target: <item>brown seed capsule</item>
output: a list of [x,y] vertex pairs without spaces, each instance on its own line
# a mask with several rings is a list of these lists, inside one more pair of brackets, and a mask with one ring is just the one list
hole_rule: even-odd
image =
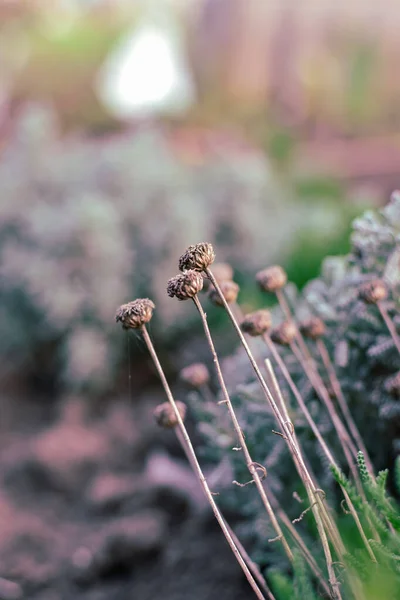
[[190,245],[185,252],[179,259],[179,269],[182,271],[190,270],[203,271],[209,267],[215,261],[215,253],[212,244],[203,242],[194,245]]
[[186,300],[194,297],[203,287],[203,276],[198,272],[193,270],[189,270],[170,279],[167,285],[167,292],[170,297],[176,297],[180,300]]
[[[220,262],[222,263],[217,263],[213,264],[212,271],[213,274],[218,283],[228,280],[232,280],[234,274],[233,269],[228,263],[224,263]],[[204,285],[203,289],[208,290],[211,284],[211,282],[205,274],[204,279]]]
[[205,384],[209,382],[209,372],[206,366],[202,363],[194,363],[182,369],[180,373],[180,379],[194,388],[198,388]]
[[124,329],[137,329],[151,320],[155,305],[149,298],[143,298],[141,299],[137,299],[119,307],[116,313],[116,321],[121,322]]
[[385,389],[392,395],[398,397],[400,397],[400,370],[396,375],[388,379],[385,384]]
[[[225,299],[228,304],[235,302],[237,298],[239,291],[239,285],[232,281],[222,281],[219,286],[223,295]],[[209,297],[212,303],[217,306],[224,306],[223,302],[216,289],[212,288],[209,292]]]
[[376,279],[372,281],[364,284],[360,286],[358,291],[360,299],[369,304],[375,304],[380,301],[386,299],[388,293],[386,285],[381,279]]
[[[159,426],[167,429],[175,427],[178,423],[178,419],[172,406],[169,402],[166,402],[161,404],[156,407],[153,414],[156,421]],[[186,405],[179,401],[175,401],[180,415],[183,421],[185,419],[186,411]]]
[[299,324],[299,328],[304,337],[315,340],[324,335],[326,330],[324,322],[319,317],[313,316],[308,319],[304,321]]
[[254,337],[262,335],[264,333],[271,327],[272,321],[270,311],[263,309],[248,314],[245,316],[241,324],[241,329],[246,333]]
[[287,281],[287,276],[285,271],[279,266],[275,265],[259,271],[256,275],[256,280],[261,289],[268,292],[274,292],[284,287]]
[[273,329],[271,333],[271,337],[272,341],[280,345],[288,345],[295,339],[297,331],[295,324],[291,321],[284,321],[278,326]]

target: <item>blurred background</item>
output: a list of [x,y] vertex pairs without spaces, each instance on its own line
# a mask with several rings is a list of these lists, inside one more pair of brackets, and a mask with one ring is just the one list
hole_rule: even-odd
[[[156,430],[151,412],[163,396],[141,339],[126,335],[113,323],[116,307],[138,296],[150,296],[158,306],[150,330],[172,383],[182,367],[195,360],[208,360],[193,307],[167,298],[165,282],[177,272],[177,259],[191,242],[212,241],[219,261],[230,261],[241,289],[240,302],[251,308],[263,305],[253,281],[255,270],[279,261],[299,287],[317,274],[324,255],[346,253],[351,220],[365,208],[382,205],[400,182],[400,80],[396,75],[400,58],[400,6],[396,0],[366,3],[361,1],[287,0],[0,0],[0,301],[1,395],[0,444],[0,599],[28,598],[46,600],[155,599],[162,588],[164,598],[246,598],[247,588],[204,506],[202,497],[170,434]],[[222,355],[232,349],[232,338],[218,309],[206,306]],[[217,553],[210,566],[210,547]]]

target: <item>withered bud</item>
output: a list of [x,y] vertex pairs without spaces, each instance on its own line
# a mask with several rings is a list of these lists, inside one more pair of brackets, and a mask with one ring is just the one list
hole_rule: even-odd
[[254,337],[259,336],[263,334],[271,327],[272,321],[270,311],[263,309],[248,314],[245,316],[241,324],[241,329],[246,333]]
[[[237,298],[239,291],[239,285],[232,281],[223,281],[219,283],[220,289],[225,299],[228,304],[233,303],[237,300]],[[223,302],[219,294],[215,288],[211,288],[209,292],[209,298],[213,304],[220,307],[224,306]]]
[[385,389],[392,395],[400,398],[400,370],[397,374],[387,380],[385,384]]
[[283,268],[277,265],[275,265],[259,271],[256,275],[256,280],[261,289],[268,292],[274,292],[284,287],[287,281],[287,277],[286,273]]
[[209,372],[206,366],[202,363],[194,363],[182,369],[180,373],[180,379],[194,388],[198,388],[205,384],[209,382]]
[[387,289],[386,285],[381,279],[376,279],[360,286],[358,291],[360,299],[369,304],[374,304],[382,300],[386,299],[387,295]]
[[[174,427],[178,424],[178,420],[172,405],[168,402],[166,402],[161,404],[156,407],[153,414],[156,422],[161,427],[169,429]],[[179,401],[176,401],[176,405],[179,413],[183,421],[185,419],[186,411],[186,405]]]
[[179,269],[182,271],[190,270],[203,271],[207,269],[215,260],[215,253],[211,243],[202,242],[194,245],[190,245],[185,252],[179,259]]
[[297,331],[296,326],[292,321],[284,321],[278,326],[273,329],[271,333],[271,337],[272,341],[280,345],[288,345],[295,339]]
[[[219,284],[220,282],[227,280],[232,280],[234,273],[233,268],[228,263],[224,263],[214,263],[212,269],[212,273]],[[208,290],[211,284],[211,282],[205,274],[204,279],[204,290]]]
[[139,329],[143,324],[148,323],[151,319],[155,305],[149,298],[141,298],[120,306],[116,313],[116,321],[121,322],[124,329]]
[[186,300],[194,297],[203,287],[203,276],[198,272],[193,270],[189,270],[170,279],[167,285],[167,292],[170,297],[176,297],[180,300]]
[[299,324],[299,328],[304,337],[315,340],[324,335],[326,331],[325,323],[319,317],[313,316],[308,319],[303,321]]

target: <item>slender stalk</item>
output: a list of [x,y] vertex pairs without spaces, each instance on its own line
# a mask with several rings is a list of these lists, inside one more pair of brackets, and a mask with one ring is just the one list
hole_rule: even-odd
[[[283,289],[278,289],[275,293],[279,304],[282,311],[288,321],[294,323],[294,317],[288,302],[285,297]],[[314,361],[312,356],[302,335],[298,327],[296,325],[296,338],[298,342],[301,351],[304,357],[310,364],[314,365]]]
[[317,348],[328,375],[333,390],[337,398],[339,405],[348,427],[359,450],[363,452],[365,459],[366,465],[371,475],[373,475],[373,465],[360,433],[354,421],[345,398],[333,364],[330,358],[326,345],[322,339],[317,339],[316,342]]
[[[294,382],[285,364],[271,339],[268,334],[264,334],[263,338],[280,369],[296,399],[307,421],[329,462],[338,468],[338,464],[332,453],[320,432],[304,401],[300,392]],[[359,530],[360,535],[365,545],[372,562],[377,562],[374,554],[362,526],[355,508],[345,488],[340,486],[346,502]],[[347,459],[351,461],[346,445],[343,450],[347,453]]]
[[[330,533],[331,537],[339,556],[342,556],[345,550],[335,523],[330,517],[327,510],[323,510],[321,516],[326,528]],[[285,406],[285,401],[278,383],[270,361],[267,358],[265,362],[271,383],[271,387],[274,392],[275,397],[279,399],[279,403],[284,407],[284,414],[287,414],[287,410]],[[309,482],[305,481],[305,486],[309,497],[311,508],[317,503],[312,499],[315,498],[321,500],[319,493],[323,492],[321,489],[317,488],[314,482],[308,488]],[[294,426],[293,428],[293,434],[295,437]],[[301,478],[301,473],[298,468],[299,474]],[[296,437],[295,440],[297,444]]]
[[199,300],[197,295],[193,297],[194,303],[200,315],[207,340],[209,346],[212,354],[215,367],[223,395],[223,401],[227,406],[236,434],[238,438],[239,445],[244,455],[246,464],[260,495],[263,504],[268,514],[275,531],[278,537],[281,541],[288,558],[292,563],[293,555],[286,539],[273,510],[263,486],[261,478],[258,472],[257,465],[253,460],[248,449],[243,432],[238,421],[226,387],[215,348],[208,325],[207,318]]
[[311,569],[323,587],[326,593],[330,593],[329,585],[328,585],[322,572],[318,566],[313,556],[299,533],[285,512],[281,507],[277,499],[269,489],[269,495],[278,515],[282,522],[288,530],[294,541],[297,545]]
[[260,600],[265,600],[265,597],[261,591],[233,539],[223,517],[218,508],[196,456],[194,449],[186,429],[167,381],[163,370],[145,325],[141,325],[141,331],[142,335],[154,363],[168,399],[174,411],[178,424],[179,429],[181,433],[187,449],[191,456],[191,460],[201,485],[217,520],[234,555],[241,567],[246,577],[256,596]]
[[[252,574],[266,595],[269,600],[275,600],[273,595],[260,571],[258,566],[251,558],[226,520],[221,511],[219,511],[224,520],[231,537],[242,556]],[[196,466],[194,463],[192,455],[190,452],[180,429],[175,429],[176,435],[181,446],[193,470],[196,471]]]
[[400,354],[400,338],[397,332],[394,324],[388,313],[387,309],[382,302],[378,302],[377,305],[381,315],[389,331],[395,345]]
[[[312,479],[307,469],[302,456],[295,442],[290,425],[286,423],[284,418],[281,414],[275,401],[262,375],[238,324],[233,315],[231,310],[222,293],[210,269],[206,268],[206,272],[216,289],[246,352],[264,393],[279,424],[285,434],[285,438],[294,461],[302,475],[303,482],[305,483],[307,491],[312,497],[313,512],[321,539],[325,555],[331,589],[332,597],[336,599],[340,599],[341,595],[338,582],[333,567],[332,558],[323,523],[319,511],[325,511],[328,522],[330,519],[319,493],[315,493]],[[337,540],[331,537],[333,544]]]
[[[323,402],[329,414],[331,420],[334,426],[342,446],[348,446],[355,459],[357,456],[357,450],[353,443],[338,414],[326,388],[318,372],[314,369],[305,361],[296,345],[292,342],[289,347],[302,367],[307,377],[320,398]],[[351,460],[348,467],[352,468]]]
[[[306,485],[306,488],[310,503],[310,508],[312,509],[317,525],[319,523],[324,534],[325,532],[323,527],[325,526],[327,530],[331,532],[333,543],[343,548],[340,556],[342,556],[344,552],[344,548],[335,524],[330,522],[328,513],[324,512],[320,513],[317,509],[317,498],[321,500],[319,494],[316,492],[322,492],[322,490],[314,490]],[[266,364],[273,386],[273,388],[277,396],[280,396],[280,401],[284,406],[285,402],[284,399],[272,368],[271,362],[267,359]],[[349,583],[354,595],[357,600],[363,600],[360,588],[360,583],[353,578],[349,578]],[[355,522],[358,523],[363,535],[363,532],[356,512],[353,506]],[[347,502],[350,500],[346,490],[343,491]],[[324,548],[325,548],[324,543],[327,542],[326,538],[321,537]],[[365,535],[362,540],[366,540]],[[315,498],[314,502],[311,501]]]

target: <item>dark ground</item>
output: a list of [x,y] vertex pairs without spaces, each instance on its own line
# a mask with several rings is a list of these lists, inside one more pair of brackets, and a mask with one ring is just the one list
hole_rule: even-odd
[[2,400],[0,475],[0,600],[152,600],[160,597],[166,600],[244,600],[253,596],[205,501],[200,487],[181,456],[173,433],[159,430],[153,422],[152,411],[156,403],[164,400],[158,391],[146,395],[146,400],[113,400],[91,415],[83,399],[69,398],[60,403],[57,409],[44,403],[4,394]]

